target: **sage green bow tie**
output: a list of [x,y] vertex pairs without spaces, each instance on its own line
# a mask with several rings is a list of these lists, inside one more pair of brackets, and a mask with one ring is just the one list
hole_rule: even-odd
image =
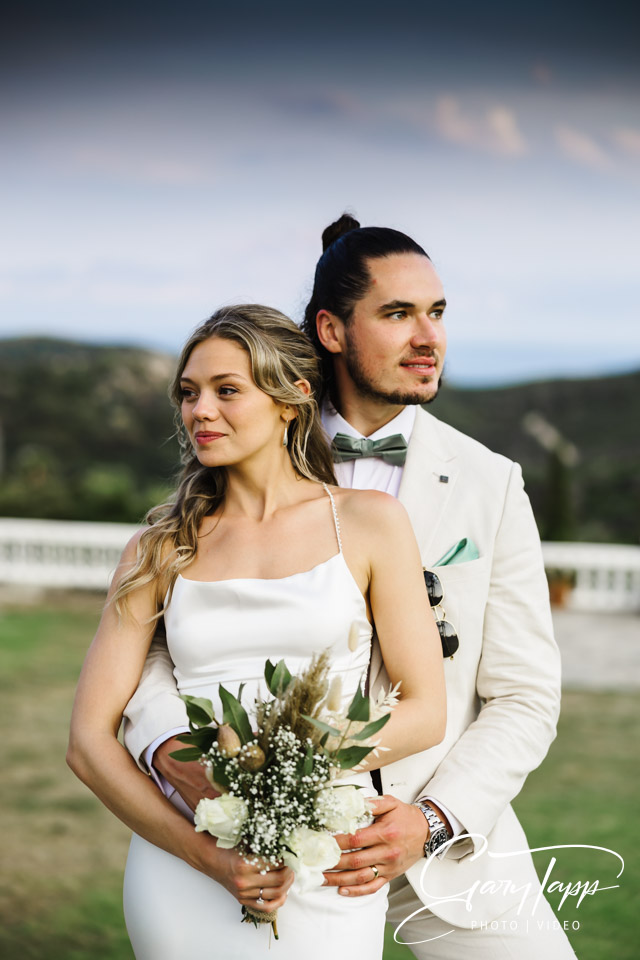
[[376,457],[381,459],[386,463],[398,466],[403,466],[406,460],[407,442],[402,434],[397,434],[377,440],[372,440],[368,438],[355,438],[343,433],[337,433],[334,438],[332,446],[333,461],[340,462],[361,458]]

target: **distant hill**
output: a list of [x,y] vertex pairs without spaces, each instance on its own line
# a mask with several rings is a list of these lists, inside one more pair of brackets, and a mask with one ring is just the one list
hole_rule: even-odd
[[176,468],[178,455],[167,388],[176,361],[169,355],[128,347],[97,346],[43,338],[0,339],[0,423],[3,429],[4,465],[0,490],[0,514],[71,519],[138,520],[153,503],[164,497]]
[[[147,509],[165,496],[177,468],[178,452],[167,389],[175,360],[171,355],[127,347],[97,346],[44,338],[0,339],[0,424],[4,436],[0,448],[0,515],[138,521]],[[636,373],[605,378],[540,382],[496,389],[462,389],[445,386],[428,411],[497,451],[520,462],[543,536],[635,543],[640,539],[640,372]],[[570,470],[558,463],[523,427],[524,418],[533,411],[577,449],[579,460]]]
[[[521,463],[527,487],[542,534],[550,539],[576,539],[608,542],[637,543],[640,537],[640,371],[634,373],[601,378],[544,381],[494,389],[457,389],[443,387],[437,399],[428,408],[435,415],[497,451]],[[578,462],[558,481],[557,466],[550,456],[524,427],[525,417],[535,411],[577,449]],[[558,489],[559,482],[568,486],[569,499],[566,537],[560,536],[557,529],[546,529],[553,519],[555,502],[564,492]]]

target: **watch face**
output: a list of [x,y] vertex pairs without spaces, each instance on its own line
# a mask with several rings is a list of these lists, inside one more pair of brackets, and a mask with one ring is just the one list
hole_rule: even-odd
[[445,827],[441,827],[432,834],[428,843],[431,854],[437,850],[448,841],[449,837]]

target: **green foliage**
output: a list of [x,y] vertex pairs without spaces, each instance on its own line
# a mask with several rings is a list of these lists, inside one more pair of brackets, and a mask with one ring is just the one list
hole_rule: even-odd
[[347,716],[349,720],[368,723],[370,715],[370,702],[368,697],[364,697],[358,685],[348,709]]
[[268,659],[265,665],[264,677],[269,691],[275,697],[282,697],[285,693],[291,681],[292,677],[286,665],[284,660],[281,659],[275,666]]
[[187,713],[190,723],[194,727],[199,727],[206,726],[215,721],[214,713],[211,701],[206,698],[193,697],[185,694],[182,698],[187,708]]
[[217,728],[209,726],[197,730],[190,733],[181,734],[176,737],[179,741],[191,745],[195,745],[201,748],[203,752],[209,749],[211,745],[215,742],[217,735]]
[[[582,541],[637,543],[640,537],[640,473],[638,469],[637,425],[640,421],[640,372],[612,377],[548,381],[492,389],[457,389],[445,384],[438,397],[427,409],[437,417],[522,465],[525,482],[540,529],[546,532],[547,522],[552,521],[551,534],[559,527],[562,538],[569,536]],[[579,461],[571,471],[571,488],[560,492],[561,505],[555,517],[549,517],[550,500],[558,494],[558,478],[549,478],[549,455],[523,428],[523,417],[533,411],[538,412],[578,449]]]
[[549,456],[548,475],[543,524],[540,532],[543,539],[553,541],[572,541],[575,535],[575,514],[572,493],[572,476],[573,470],[555,450]]
[[332,736],[340,737],[342,732],[338,729],[316,718],[309,716],[304,716],[304,719],[308,720],[311,724],[323,733]]
[[168,356],[138,349],[89,345],[43,338],[21,338],[0,341],[0,434],[3,438],[0,462],[4,462],[0,498],[0,515],[11,516],[138,522],[150,507],[165,500],[172,485],[170,478],[175,474],[179,458],[174,432],[173,416],[167,393],[173,362]]
[[339,750],[332,756],[342,769],[351,769],[367,757],[373,748],[369,747],[350,746]]
[[354,740],[366,740],[373,736],[382,729],[382,727],[389,721],[391,714],[386,714],[367,724],[357,733],[350,734],[350,738]]
[[255,739],[248,716],[238,699],[232,694],[221,684],[219,686],[219,694],[223,708],[223,722],[228,724],[235,730],[243,744],[251,743]]
[[172,752],[170,756],[180,762],[190,762],[199,760],[203,752],[200,747],[186,747],[176,751]]

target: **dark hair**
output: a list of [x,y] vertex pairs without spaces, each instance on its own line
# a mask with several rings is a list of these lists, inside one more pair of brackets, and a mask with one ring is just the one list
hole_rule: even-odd
[[397,254],[414,253],[429,258],[425,250],[407,235],[391,228],[375,227],[361,228],[359,222],[349,214],[345,213],[340,218],[325,229],[322,235],[323,252],[316,267],[313,291],[305,312],[302,328],[314,345],[321,361],[323,378],[323,395],[333,387],[333,357],[321,344],[318,337],[316,323],[317,313],[323,309],[335,314],[345,324],[349,324],[356,302],[366,295],[371,283],[368,261]]

